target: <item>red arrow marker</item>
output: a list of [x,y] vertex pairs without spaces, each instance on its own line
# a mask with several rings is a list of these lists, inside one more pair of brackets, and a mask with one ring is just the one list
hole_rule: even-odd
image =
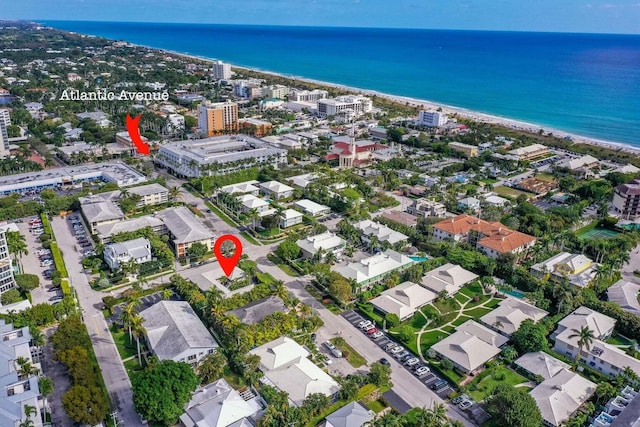
[[[235,235],[226,234],[217,238],[214,247],[214,253],[223,271],[227,277],[230,277],[237,264],[242,254],[242,243]],[[225,257],[221,251],[221,246],[226,241],[230,241],[234,243],[235,247],[235,253],[230,257]]]
[[139,122],[142,115],[139,115],[133,118],[127,113],[126,120],[126,125],[128,133],[135,147],[140,154],[145,155],[149,155],[150,153],[149,145],[142,141],[139,128]]

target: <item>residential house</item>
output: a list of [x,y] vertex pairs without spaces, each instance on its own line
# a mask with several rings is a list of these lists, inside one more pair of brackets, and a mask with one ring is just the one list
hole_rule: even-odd
[[282,199],[287,198],[292,196],[294,189],[286,184],[281,183],[277,181],[270,181],[263,183],[259,184],[261,191],[266,195],[274,199]]
[[210,333],[191,307],[187,301],[161,301],[140,312],[140,314],[144,320],[144,326],[146,330],[146,340],[151,351],[160,361],[171,360],[178,362],[184,362],[194,366],[207,355],[213,353],[219,346]]
[[[638,415],[640,412],[640,400],[639,393],[629,386],[627,386],[620,391],[618,395],[607,402],[606,408],[606,412],[600,415],[605,415],[604,417],[598,416],[593,422],[594,427],[637,427],[638,421]],[[605,421],[600,419],[605,417]]]
[[473,244],[482,252],[489,257],[496,258],[500,255],[508,253],[516,254],[520,254],[533,246],[536,241],[535,237],[516,231],[511,230],[499,222],[489,222],[466,214],[462,214],[455,217],[448,218],[433,225],[434,237],[437,241],[452,240],[458,242],[464,241]]
[[479,211],[481,206],[480,204],[480,200],[474,197],[466,197],[459,200],[458,201],[458,209],[462,211],[468,211],[477,212]]
[[357,402],[351,402],[327,416],[323,424],[320,424],[320,427],[362,427],[366,425],[374,419],[376,413]]
[[520,299],[509,297],[499,303],[498,307],[480,318],[479,320],[490,328],[495,330],[508,337],[518,330],[523,321],[529,319],[538,322],[549,314],[548,312],[539,308]]
[[[41,368],[32,358],[30,343],[32,338],[28,327],[16,328],[11,324],[7,324],[4,319],[0,319],[0,385],[0,409],[0,426],[15,427],[26,425],[37,427],[43,426],[41,411],[43,408],[39,388],[38,376],[33,375],[19,377],[17,369],[17,358],[24,358],[36,368]],[[35,414],[28,417],[24,410],[27,405],[35,409]],[[31,420],[30,424],[27,419]]]
[[395,251],[389,249],[381,253],[374,255],[356,262],[352,262],[345,266],[333,266],[332,269],[348,279],[353,279],[361,287],[368,287],[380,281],[389,274],[396,271],[401,271],[412,265],[414,261],[410,258]]
[[113,244],[107,245],[104,251],[104,259],[105,261],[113,271],[118,270],[122,264],[132,261],[138,264],[141,264],[152,260],[151,246],[149,240],[145,238],[139,238],[135,239]]
[[596,269],[597,265],[589,258],[582,254],[573,254],[566,252],[562,252],[540,263],[536,264],[531,267],[531,273],[538,278],[546,280],[552,280],[556,282],[560,282],[566,279],[573,285],[580,288],[583,288],[589,285],[596,275]]
[[[582,363],[609,376],[616,376],[628,367],[640,376],[640,360],[627,354],[620,348],[604,342],[612,333],[615,320],[585,307],[580,307],[560,322],[552,337],[555,341],[553,349],[559,353],[572,358],[579,358]],[[584,346],[578,356],[580,348],[578,342],[580,338],[578,334],[582,327],[587,327],[593,332],[594,338],[589,347]]]
[[575,414],[578,409],[593,395],[596,389],[596,384],[567,369],[563,369],[550,378],[537,385],[530,393],[534,399],[542,415],[544,425],[556,427],[561,425]]
[[255,196],[258,196],[259,192],[258,181],[253,180],[229,185],[221,187],[218,191],[218,193],[224,193],[241,195],[248,194]]
[[452,296],[459,291],[462,287],[478,278],[479,276],[457,265],[451,263],[447,263],[426,273],[421,282],[423,286],[438,294],[445,292],[447,296]]
[[301,209],[305,213],[314,217],[322,216],[331,213],[331,208],[327,206],[319,204],[307,199],[303,199],[295,202],[294,205],[295,207]]
[[412,228],[417,226],[417,218],[413,215],[403,212],[393,210],[395,211],[387,211],[382,214],[382,217],[407,227],[412,227]]
[[290,338],[286,337],[281,337],[249,351],[250,353],[260,357],[260,369],[264,375],[262,382],[273,386],[287,393],[292,404],[299,407],[310,394],[320,393],[333,398],[341,387],[333,378],[307,358],[311,354],[303,347]]
[[185,427],[236,427],[238,422],[249,421],[251,426],[255,425],[253,421],[262,410],[255,397],[247,400],[231,386],[222,378],[203,387],[198,388],[193,394],[190,401],[185,406],[185,411],[180,417],[181,424]]
[[440,357],[450,360],[454,366],[463,372],[469,374],[477,372],[487,362],[499,355],[501,351],[500,347],[506,343],[509,339],[502,335],[472,320],[469,320],[457,328],[454,333],[435,344],[431,347]]
[[302,223],[303,219],[303,214],[295,210],[291,209],[287,209],[281,212],[279,223],[281,228],[286,228]]
[[270,204],[266,201],[250,194],[244,194],[236,198],[240,203],[240,213],[248,213],[254,210],[257,212],[260,217],[262,217],[274,214],[276,211],[270,208]]
[[591,155],[586,155],[576,158],[568,158],[555,164],[555,168],[567,169],[574,173],[578,172],[584,174],[589,170],[599,165],[599,160]]
[[529,352],[514,361],[515,365],[532,376],[539,376],[546,380],[550,379],[562,371],[571,369],[570,365],[542,351],[536,352]]
[[607,289],[607,300],[618,304],[624,311],[640,316],[640,304],[638,300],[638,296],[640,292],[640,285],[638,284],[621,279],[617,282]]
[[137,187],[132,187],[127,190],[129,194],[140,196],[140,201],[136,207],[151,206],[169,202],[169,190],[160,184],[154,183]]
[[362,231],[362,239],[366,244],[370,244],[374,237],[376,238],[379,243],[387,242],[390,245],[395,245],[396,243],[405,242],[408,240],[408,236],[405,235],[392,229],[387,226],[371,220],[363,220],[354,224],[354,227]]
[[384,314],[390,313],[395,314],[403,321],[413,316],[416,311],[437,298],[437,294],[417,284],[408,281],[384,291],[381,295],[371,300],[370,303],[379,311]]
[[407,208],[407,212],[412,215],[419,216],[424,218],[431,217],[442,217],[446,216],[446,208],[444,204],[434,201],[423,199],[417,199],[419,200],[414,200],[412,204]]
[[277,312],[287,313],[289,310],[282,299],[276,296],[270,296],[252,302],[246,305],[233,310],[228,311],[223,314],[228,315],[234,315],[241,323],[250,325],[262,322],[266,317]]
[[318,174],[309,173],[307,174],[299,175],[287,178],[288,181],[294,185],[301,188],[306,188],[309,184],[313,182],[319,178]]
[[160,218],[164,223],[169,232],[175,252],[178,257],[182,257],[186,256],[186,251],[193,243],[201,243],[205,245],[209,251],[212,250],[215,239],[215,234],[210,230],[185,206],[179,206],[166,209],[157,212],[156,217]]
[[515,157],[518,161],[527,161],[544,156],[549,153],[549,148],[541,144],[532,144],[532,145],[511,150],[509,153],[510,155]]
[[484,197],[483,200],[484,203],[490,206],[499,207],[505,207],[510,206],[510,202],[508,199],[498,196],[494,194],[489,194]]
[[313,258],[321,249],[324,254],[329,253],[334,253],[337,259],[341,256],[345,246],[345,241],[332,232],[326,231],[328,232],[313,236],[309,236],[303,239],[296,241],[296,244],[301,248],[303,257],[309,259]]

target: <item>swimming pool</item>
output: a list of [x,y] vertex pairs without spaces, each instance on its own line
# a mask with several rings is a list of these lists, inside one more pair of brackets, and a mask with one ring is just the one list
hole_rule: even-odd
[[409,258],[416,262],[423,262],[429,260],[429,258],[427,257],[413,256],[409,256]]
[[499,289],[500,292],[510,295],[516,298],[521,299],[525,298],[525,296],[522,292],[515,290]]

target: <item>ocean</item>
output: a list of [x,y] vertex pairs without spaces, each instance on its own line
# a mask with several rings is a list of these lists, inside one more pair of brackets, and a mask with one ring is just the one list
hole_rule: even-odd
[[236,65],[415,98],[537,124],[593,138],[640,146],[640,35],[622,35],[393,29],[257,26],[63,21],[42,21],[52,27],[225,61]]

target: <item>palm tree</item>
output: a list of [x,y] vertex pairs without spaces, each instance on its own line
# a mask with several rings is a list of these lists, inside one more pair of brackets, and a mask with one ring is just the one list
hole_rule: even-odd
[[46,344],[45,337],[41,330],[37,328],[33,327],[30,331],[31,337],[31,345],[37,347],[41,347],[45,345]]
[[179,201],[182,197],[182,195],[181,190],[179,186],[174,186],[169,188],[168,195],[169,195],[169,199],[174,202]]
[[572,329],[572,334],[568,336],[569,339],[578,338],[577,344],[578,346],[578,351],[576,355],[576,366],[580,358],[583,348],[586,348],[586,350],[589,350],[592,343],[595,338],[594,332],[587,326],[583,326],[579,329]]
[[170,289],[164,289],[162,292],[162,299],[165,300],[170,300],[173,295],[173,291]]
[[24,235],[18,232],[9,231],[5,234],[9,253],[13,254],[15,259],[20,258],[24,255],[28,255],[28,247]]
[[141,358],[140,345],[140,339],[146,334],[146,330],[144,326],[144,318],[137,313],[131,320],[131,327],[133,335],[136,339],[137,349],[138,358],[140,366],[142,366]]
[[47,401],[47,397],[53,393],[54,389],[54,384],[52,379],[45,376],[39,377],[39,390],[44,399],[44,403],[43,407],[45,412],[45,420],[47,415],[47,408],[48,404]]
[[120,319],[123,324],[123,327],[128,327],[129,337],[129,342],[132,343],[132,320],[138,313],[136,309],[140,304],[139,300],[135,300],[127,304],[120,314]]
[[39,369],[32,365],[30,360],[24,357],[18,357],[15,361],[18,366],[16,370],[19,378],[24,379],[37,374],[39,371]]
[[32,427],[35,425],[32,419],[30,418],[35,415],[36,415],[37,411],[35,407],[30,405],[24,405],[24,412],[27,418],[19,424],[19,427]]

